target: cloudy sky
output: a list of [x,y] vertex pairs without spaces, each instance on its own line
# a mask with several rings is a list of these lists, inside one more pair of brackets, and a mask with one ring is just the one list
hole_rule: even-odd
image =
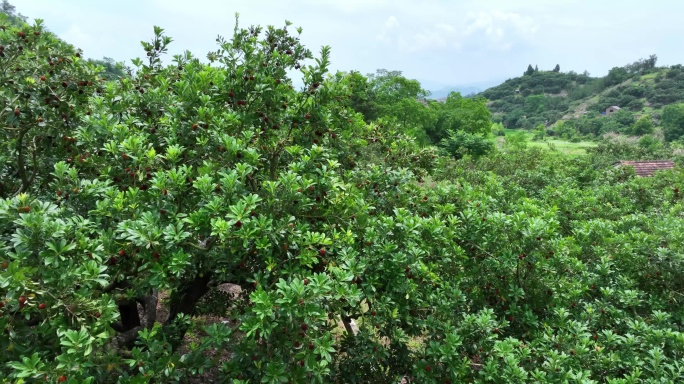
[[53,32],[85,51],[86,56],[96,58],[107,56],[121,61],[144,55],[139,42],[151,38],[154,24],[163,27],[174,40],[172,54],[188,49],[201,58],[216,47],[216,35],[229,37],[233,29],[235,12],[239,12],[241,25],[282,25],[286,19],[303,28],[302,41],[315,52],[323,45],[332,46],[332,70],[357,70],[367,74],[379,68],[402,71],[406,77],[417,79],[428,89],[435,90],[445,86],[479,83],[497,83],[508,78],[521,75],[530,63],[549,70],[559,63],[562,71],[590,72],[594,76],[604,76],[611,67],[623,65],[654,53],[659,57],[659,65],[684,64],[684,52],[679,41],[684,34],[684,25],[680,19],[684,11],[684,1],[678,0],[491,0],[220,0],[58,0],[10,0],[17,10],[31,19],[42,18]]

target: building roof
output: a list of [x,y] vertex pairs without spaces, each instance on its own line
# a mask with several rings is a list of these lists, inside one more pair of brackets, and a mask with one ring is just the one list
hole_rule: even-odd
[[611,106],[608,108],[606,109],[612,109],[618,110],[622,109],[618,106]]
[[613,164],[616,166],[629,166],[633,167],[637,176],[644,177],[652,176],[654,172],[661,170],[674,169],[674,162],[670,160],[652,160],[650,161],[619,161]]

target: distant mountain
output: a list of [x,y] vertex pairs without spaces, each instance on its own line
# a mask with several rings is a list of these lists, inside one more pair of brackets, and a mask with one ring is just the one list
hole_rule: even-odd
[[501,79],[499,80],[494,80],[458,85],[450,86],[439,88],[435,90],[431,90],[431,99],[444,99],[452,92],[459,92],[463,96],[467,96],[476,94],[480,93],[489,88],[498,85],[502,83],[506,79]]
[[473,86],[455,86],[451,87],[447,87],[437,90],[431,92],[431,99],[438,99],[445,98],[452,92],[458,92],[462,95],[465,96],[482,92],[485,88]]

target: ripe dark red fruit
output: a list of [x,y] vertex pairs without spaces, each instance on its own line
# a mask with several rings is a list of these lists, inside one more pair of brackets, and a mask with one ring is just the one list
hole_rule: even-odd
[[197,130],[198,128],[198,124],[193,124],[192,126],[192,130]]
[[27,299],[26,298],[25,296],[21,296],[18,298],[18,302],[22,305],[25,304]]
[[301,330],[305,332],[308,330],[308,325],[304,323],[302,323],[301,326]]
[[240,221],[238,221],[235,223],[235,227],[239,229],[240,227],[241,229],[242,223],[241,221]]
[[430,365],[427,365],[425,369],[426,369],[427,372],[430,372],[431,368]]
[[61,375],[58,379],[58,381],[59,383],[64,382],[67,380],[67,377],[63,375]]
[[20,31],[19,33],[18,31],[18,36],[19,38],[23,38],[25,37],[25,33]]
[[3,269],[7,269],[9,264],[7,263],[9,262],[5,261],[1,264],[0,263],[0,268]]
[[121,250],[118,252],[119,256],[124,257],[126,254],[124,250]]
[[62,84],[62,88],[63,86],[64,88],[68,87],[68,83],[66,82],[62,82],[61,86]]
[[311,117],[311,115],[310,114],[306,114],[305,117],[305,119],[310,119]]
[[321,256],[325,256],[326,254],[326,250],[325,248],[321,248],[319,251],[319,255]]
[[309,280],[305,278],[303,282],[305,284],[303,285],[308,285],[309,284]]
[[376,311],[372,311],[371,314],[372,316],[376,316]]
[[46,304],[44,303],[40,303],[38,307],[38,308],[42,310],[46,308]]
[[21,115],[19,114],[21,113],[19,108],[16,108],[14,111],[14,115],[17,116]]

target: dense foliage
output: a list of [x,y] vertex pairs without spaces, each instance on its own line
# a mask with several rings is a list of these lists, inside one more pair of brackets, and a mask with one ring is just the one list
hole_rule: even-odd
[[[38,23],[0,30],[0,41],[5,51],[0,87],[3,109],[0,229],[0,376],[4,382],[129,383],[186,383],[191,376],[214,374],[214,381],[233,383],[339,382],[344,383],[391,383],[405,376],[418,383],[506,382],[591,383],[678,382],[684,380],[683,283],[684,176],[679,169],[637,179],[631,170],[602,165],[607,152],[571,159],[536,150],[495,151],[482,140],[492,127],[483,100],[451,96],[444,105],[420,104],[421,111],[438,111],[436,137],[451,156],[441,156],[435,147],[419,145],[397,107],[416,99],[379,99],[416,84],[389,77],[386,89],[356,73],[328,74],[328,46],[315,58],[288,26],[239,28],[202,62],[188,52],[162,63],[171,40],[159,27],[143,46],[147,58],[134,60],[132,75],[100,82],[101,67],[92,66]],[[209,298],[224,282],[240,288],[233,294]],[[301,74],[305,86],[296,90],[287,74]]]

